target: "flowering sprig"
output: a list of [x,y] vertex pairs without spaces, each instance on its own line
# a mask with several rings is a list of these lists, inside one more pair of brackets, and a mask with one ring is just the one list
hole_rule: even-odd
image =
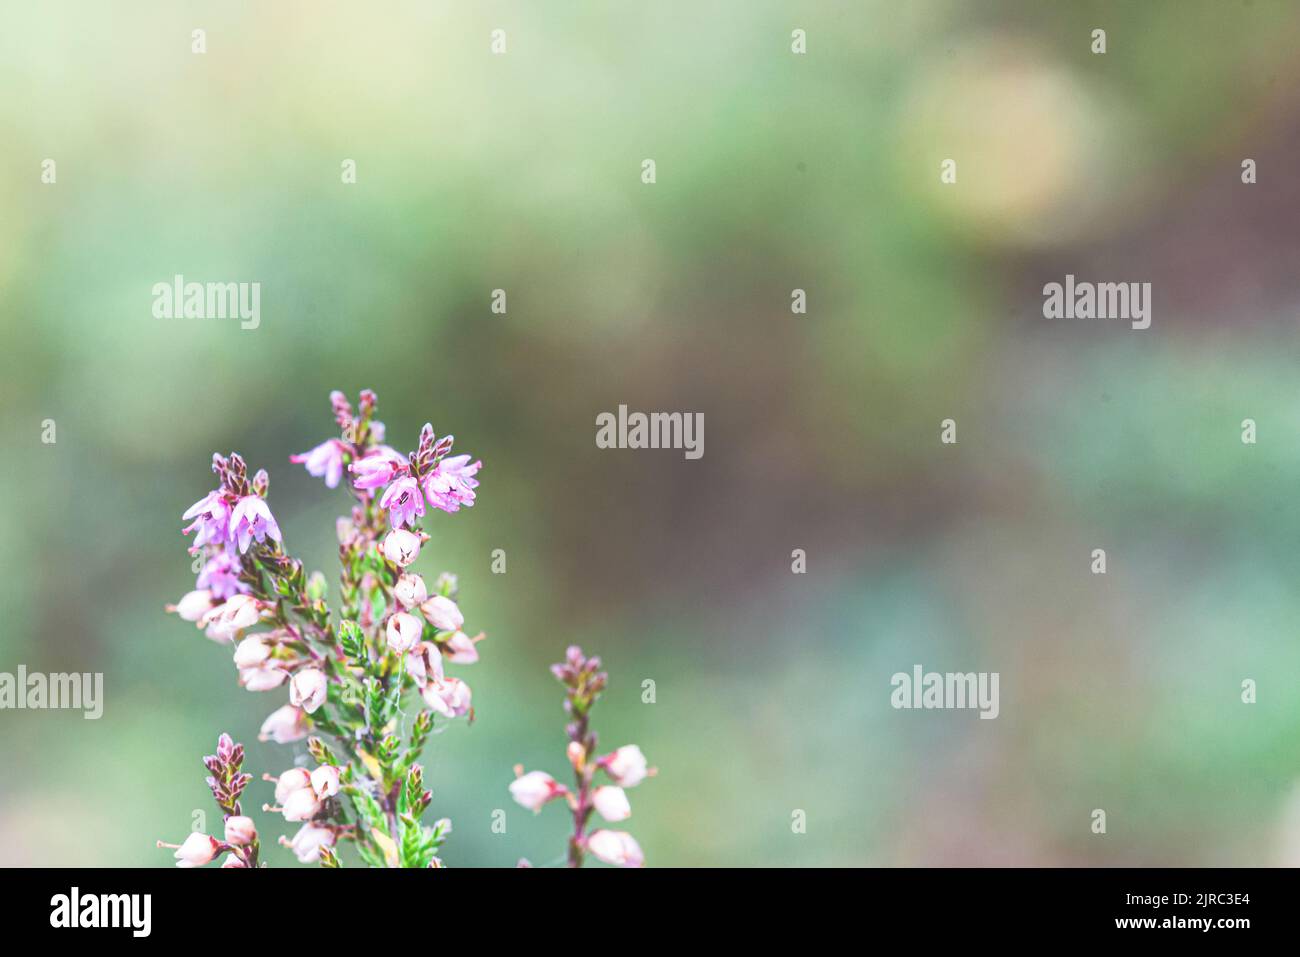
[[[293,840],[280,840],[302,861],[338,867],[337,841],[351,839],[363,861],[373,866],[438,866],[437,852],[451,831],[449,820],[425,826],[419,819],[432,801],[417,760],[438,716],[449,721],[472,714],[470,686],[445,671],[445,664],[474,664],[481,635],[466,635],[455,575],[441,574],[430,589],[411,566],[430,537],[421,527],[427,508],[451,513],[474,504],[480,462],[465,455],[448,458],[454,440],[424,425],[417,448],[405,456],[384,444],[385,426],[375,419],[376,396],[364,389],[355,411],[342,392],[329,396],[339,435],[291,458],[334,489],[345,480],[354,501],[349,514],[336,522],[342,571],[338,615],[327,606],[325,578],[285,552],[281,532],[268,504],[269,478],[263,469],[249,478],[246,463],[237,453],[212,458],[219,485],[183,514],[201,569],[194,589],[167,609],[196,624],[210,639],[231,645],[240,684],[252,692],[287,687],[288,702],[265,719],[259,738],[286,744],[306,739],[315,768],[294,767],[274,778],[276,803],[263,806],[302,826]],[[404,730],[408,692],[414,692],[425,706]],[[313,730],[333,738],[329,746]]]
[[[612,865],[631,867],[643,866],[644,857],[638,842],[627,832],[602,828],[586,833],[593,811],[611,823],[625,820],[632,814],[625,790],[655,774],[637,745],[627,745],[597,757],[597,735],[590,727],[590,712],[607,683],[607,674],[601,671],[599,657],[586,658],[578,646],[569,647],[564,661],[551,667],[552,672],[566,688],[564,707],[571,719],[565,729],[569,742],[565,753],[574,771],[574,787],[568,788],[543,771],[524,772],[522,764],[515,767],[516,778],[508,787],[515,802],[537,813],[552,800],[564,798],[572,813],[573,829],[568,843],[567,865],[581,868],[587,852]],[[609,778],[609,784],[596,784],[596,772],[601,771]]]
[[224,840],[220,841],[202,832],[193,832],[180,846],[157,841],[157,847],[174,849],[178,867],[200,867],[225,854],[230,853],[222,868],[254,868],[258,866],[259,840],[254,822],[241,813],[239,798],[253,776],[242,771],[244,752],[243,746],[234,742],[228,734],[223,733],[219,738],[216,753],[203,757],[204,764],[210,773],[206,781],[224,818]]

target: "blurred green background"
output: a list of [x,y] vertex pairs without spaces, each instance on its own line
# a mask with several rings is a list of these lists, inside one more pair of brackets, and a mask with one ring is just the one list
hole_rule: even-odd
[[[291,550],[336,581],[333,520],[347,500],[286,460],[331,435],[328,390],[375,388],[392,445],[409,449],[426,419],[485,462],[476,508],[435,518],[420,572],[457,571],[469,626],[489,633],[469,680],[479,719],[435,737],[425,756],[436,815],[454,819],[448,865],[552,864],[563,854],[564,813],[531,815],[508,800],[512,765],[564,772],[561,691],[546,669],[574,641],[605,658],[613,684],[596,717],[604,745],[638,742],[661,774],[631,792],[633,832],[653,865],[1300,864],[1300,705],[1297,331],[1300,191],[1300,4],[1264,2],[1024,3],[874,2],[17,3],[0,2],[0,360],[5,454],[0,472],[0,671],[104,671],[106,713],[0,711],[0,864],[170,865],[153,840],[184,838],[196,808],[215,818],[199,761],[224,729],[249,745],[251,770],[280,772],[302,748],[256,743],[257,726],[285,695],[241,691],[228,652],[161,610],[193,585],[179,514],[211,487],[210,453],[235,449],[272,474],[270,499]],[[889,678],[913,666],[1001,673],[1001,716],[892,710]],[[1153,327],[1041,318],[1041,287],[1065,276],[1154,284]],[[618,407],[705,413],[705,456],[595,448],[595,414]],[[153,318],[151,287],[179,272],[193,281],[260,281],[262,324]],[[265,840],[297,829],[259,814]],[[808,290],[808,316],[790,314],[791,289]],[[1108,550],[1109,574],[1089,574],[1094,547]],[[939,184],[940,161],[958,160],[958,184]],[[945,417],[958,420],[958,445],[938,443]],[[494,288],[508,290],[508,315],[488,311]],[[1239,702],[1244,677],[1259,682],[1258,704]],[[1090,833],[1091,809],[1107,810],[1108,834]],[[1258,445],[1239,441],[1245,417],[1258,421]],[[1258,184],[1240,183],[1244,157],[1258,162]],[[791,574],[793,548],[807,550],[808,574]],[[507,574],[490,574],[492,549],[506,549]],[[657,184],[640,183],[642,159],[657,160]],[[207,30],[207,54],[191,54],[192,29]],[[40,444],[43,419],[57,421],[57,444]],[[807,55],[790,53],[794,28],[807,31]],[[357,184],[340,183],[342,160],[357,161]],[[1101,27],[1109,52],[1092,55],[1090,31]],[[507,833],[491,832],[493,809],[507,808]],[[495,28],[507,31],[506,55],[488,49]],[[57,161],[57,184],[40,183],[45,158]]]

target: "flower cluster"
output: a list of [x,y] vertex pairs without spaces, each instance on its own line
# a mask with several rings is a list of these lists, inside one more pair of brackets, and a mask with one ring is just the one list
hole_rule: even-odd
[[[452,513],[474,504],[480,462],[467,455],[448,457],[454,440],[424,425],[416,449],[404,457],[386,444],[384,424],[375,419],[376,395],[365,389],[355,409],[341,392],[329,396],[339,435],[292,459],[334,489],[345,482],[354,502],[349,513],[336,522],[342,572],[337,614],[326,604],[326,580],[284,551],[282,532],[267,503],[269,479],[264,470],[250,478],[239,454],[212,457],[219,485],[183,514],[198,574],[194,589],[169,608],[216,641],[232,646],[239,684],[254,693],[287,687],[288,702],[264,720],[259,738],[285,744],[305,740],[317,768],[295,767],[275,778],[275,805],[265,806],[302,827],[288,845],[300,861],[339,865],[334,849],[340,838],[352,841],[364,862],[373,866],[438,866],[436,852],[451,830],[448,821],[423,826],[418,819],[431,801],[416,761],[437,719],[473,718],[470,687],[445,668],[476,663],[481,635],[466,634],[455,575],[443,573],[429,585],[411,567],[430,537],[420,526],[429,509]],[[222,853],[217,842],[209,855],[193,837],[181,863],[203,864]],[[425,705],[412,719],[405,718],[409,692]],[[336,752],[312,732],[334,738]]]
[[[588,834],[587,829],[593,811],[610,823],[622,822],[632,815],[625,789],[633,787],[655,774],[637,745],[626,745],[604,755],[597,756],[597,734],[589,728],[590,711],[608,681],[597,657],[586,658],[578,646],[568,648],[564,662],[552,666],[552,672],[566,688],[565,709],[571,719],[565,728],[569,743],[565,752],[574,772],[575,784],[571,790],[543,771],[524,772],[522,765],[515,768],[516,778],[508,787],[515,801],[535,813],[552,800],[564,797],[572,813],[573,831],[568,843],[567,865],[580,868],[587,852],[609,865],[639,867],[645,860],[638,842],[628,832],[602,828]],[[597,784],[596,772],[602,772],[609,783]]]
[[234,743],[229,735],[223,733],[219,738],[216,753],[205,757],[204,764],[210,773],[206,781],[223,815],[224,825],[224,841],[200,832],[192,832],[181,845],[158,842],[157,847],[173,848],[178,867],[187,868],[202,866],[223,855],[229,854],[222,864],[222,868],[254,868],[258,866],[259,840],[254,822],[241,813],[239,797],[253,776],[241,771],[244,754],[243,745]]

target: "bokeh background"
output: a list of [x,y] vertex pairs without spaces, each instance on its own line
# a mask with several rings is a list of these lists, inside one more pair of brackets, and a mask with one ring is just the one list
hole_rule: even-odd
[[[283,695],[238,689],[228,652],[161,610],[193,585],[178,516],[211,486],[210,453],[234,449],[272,473],[271,500],[291,550],[336,580],[333,520],[347,500],[286,460],[331,435],[328,390],[376,389],[392,443],[407,449],[426,419],[485,462],[477,507],[437,519],[419,571],[457,571],[470,626],[490,634],[470,680],[479,719],[436,737],[425,756],[437,814],[454,818],[449,865],[553,864],[563,852],[564,813],[529,815],[507,798],[513,764],[564,772],[561,696],[546,667],[572,642],[604,656],[613,684],[597,715],[604,744],[640,743],[661,774],[633,791],[631,828],[654,865],[1250,865],[1300,862],[1299,335],[1300,4],[1264,2],[1039,3],[871,2],[6,3],[0,4],[0,304],[4,455],[0,467],[0,671],[103,671],[106,713],[0,711],[0,864],[170,865],[154,839],[184,837],[196,808],[214,817],[199,761],[223,729],[249,744],[251,770],[280,772],[299,752],[254,738]],[[889,677],[913,666],[1001,673],[1001,716],[892,710]],[[1153,327],[1041,318],[1042,287],[1070,272],[1084,279],[1153,283]],[[704,412],[706,455],[596,449],[594,416],[618,407]],[[174,276],[262,283],[262,324],[152,318],[151,286]],[[808,316],[790,314],[791,289],[808,290]],[[958,185],[939,184],[940,161],[958,160]],[[488,311],[493,288],[508,290],[508,315]],[[1088,571],[1094,547],[1108,550],[1108,575]],[[938,442],[945,417],[958,420],[958,445]],[[1108,834],[1090,833],[1091,809],[1107,810]],[[1242,679],[1258,681],[1258,704],[1240,703]],[[807,30],[808,54],[790,53],[792,29]],[[507,30],[508,54],[489,53],[494,28]],[[57,160],[57,185],[39,182],[43,159]],[[207,54],[190,53],[192,29],[207,30]],[[642,159],[657,160],[657,184],[640,183]],[[493,548],[506,549],[507,574],[490,574]],[[792,549],[807,550],[807,574],[791,574]],[[1240,442],[1245,417],[1258,421],[1258,444]],[[57,444],[40,444],[43,419],[57,421]],[[1258,184],[1240,182],[1245,157],[1258,162]],[[1089,52],[1096,27],[1107,29],[1108,53]],[[493,809],[507,808],[507,833],[491,833]],[[294,829],[263,815],[264,838]],[[359,181],[342,185],[339,164],[351,158]]]

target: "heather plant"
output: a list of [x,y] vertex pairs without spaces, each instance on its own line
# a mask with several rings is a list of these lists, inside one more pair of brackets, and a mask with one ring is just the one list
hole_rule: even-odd
[[[264,469],[250,476],[239,454],[212,456],[218,486],[183,514],[198,577],[194,589],[168,610],[191,622],[209,638],[232,649],[239,684],[253,693],[287,688],[288,701],[264,720],[259,738],[285,744],[304,740],[314,767],[294,766],[274,778],[275,803],[262,806],[301,826],[293,840],[280,839],[302,861],[338,867],[340,842],[351,841],[360,859],[369,866],[440,867],[438,851],[451,832],[450,820],[421,821],[432,800],[418,760],[429,735],[461,717],[473,721],[470,686],[445,668],[475,663],[482,634],[471,638],[463,629],[456,576],[444,573],[429,586],[411,567],[430,537],[422,527],[437,512],[453,513],[474,504],[480,462],[466,455],[451,456],[453,436],[436,437],[430,424],[423,426],[416,449],[404,456],[385,443],[385,426],[375,418],[376,396],[362,390],[356,408],[338,391],[330,397],[339,436],[291,458],[334,489],[342,483],[353,499],[350,513],[336,521],[341,567],[337,607],[330,609],[325,578],[285,551],[282,533],[268,503],[269,477]],[[242,770],[243,748],[222,734],[216,754],[205,758],[209,786],[224,817],[224,841],[196,832],[175,848],[178,866],[198,866],[223,857],[223,867],[259,867],[259,844],[254,822],[241,811],[239,798],[253,777]]]
[[[565,688],[564,710],[570,718],[564,730],[569,742],[565,752],[575,777],[572,788],[564,786],[543,770],[524,773],[522,764],[515,767],[516,778],[508,787],[516,803],[537,813],[552,800],[563,799],[570,810],[573,824],[566,855],[568,867],[581,867],[588,853],[608,864],[637,868],[645,862],[639,843],[628,832],[603,828],[587,832],[594,812],[612,824],[626,820],[632,812],[625,790],[656,774],[637,745],[625,745],[603,755],[597,755],[598,736],[590,724],[591,710],[609,681],[596,656],[586,657],[578,646],[568,647],[564,661],[551,667],[552,672]],[[597,783],[598,771],[609,783]]]

